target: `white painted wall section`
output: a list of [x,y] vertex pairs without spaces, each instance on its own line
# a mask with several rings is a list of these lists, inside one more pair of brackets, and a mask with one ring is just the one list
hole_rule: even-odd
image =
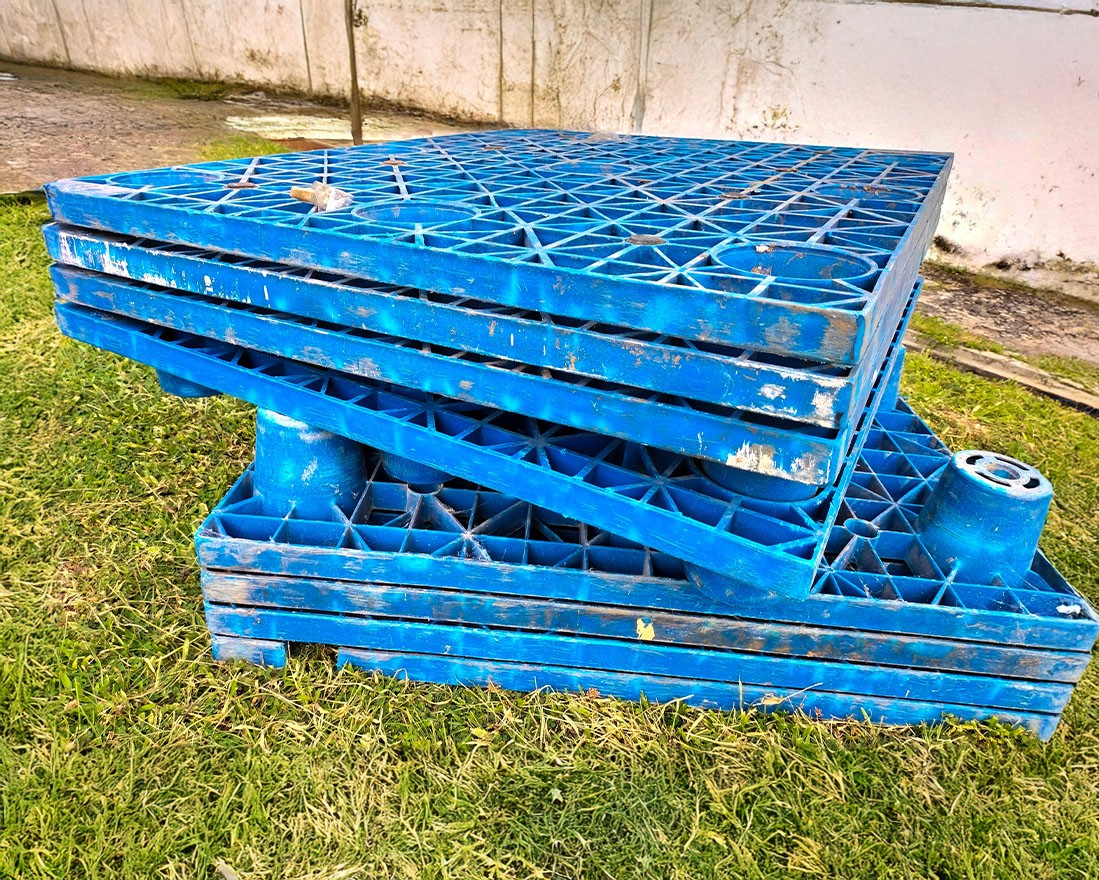
[[[1099,262],[1099,6],[1099,0],[1024,0],[1018,3],[874,0],[358,0],[356,36],[361,88],[367,97],[460,117],[508,124],[955,151],[957,158],[940,234],[967,249],[974,263],[1015,256]],[[0,0],[0,57],[114,73],[226,79],[329,96],[349,94],[342,0]]]

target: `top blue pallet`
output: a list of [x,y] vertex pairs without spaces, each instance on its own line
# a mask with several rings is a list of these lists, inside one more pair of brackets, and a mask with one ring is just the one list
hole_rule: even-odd
[[[951,161],[948,154],[548,131],[496,131],[331,150],[287,154],[59,181],[45,187],[54,218],[67,223],[216,250],[613,325],[831,363],[858,365],[882,335],[891,337],[937,223]],[[324,212],[291,196],[290,189],[320,182],[350,193],[351,205]]]

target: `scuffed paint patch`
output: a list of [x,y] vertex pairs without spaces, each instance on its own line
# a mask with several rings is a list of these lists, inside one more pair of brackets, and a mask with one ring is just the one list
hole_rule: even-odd
[[799,326],[787,317],[783,317],[765,329],[764,334],[767,344],[779,349],[786,348],[794,344],[800,332]]
[[798,457],[787,467],[780,466],[775,459],[775,450],[773,446],[746,442],[734,453],[729,453],[724,463],[728,466],[751,472],[814,485],[821,484],[826,476],[822,471],[819,457],[807,453]]
[[655,637],[655,629],[649,618],[638,618],[636,622],[636,627],[637,637],[643,641],[652,641]]
[[778,385],[769,383],[762,386],[760,390],[760,394],[770,400],[774,400],[785,396],[783,388]]
[[734,453],[729,453],[724,464],[730,467],[734,467],[754,472],[771,473],[776,470],[774,459],[774,450],[772,446],[746,442]]
[[331,433],[318,428],[314,428],[303,422],[273,410],[265,409],[264,414],[268,420],[280,426],[297,432],[297,440],[303,443],[315,443],[327,441],[333,437]]
[[318,459],[313,458],[303,470],[302,473],[302,480],[307,483],[311,480],[320,465]]
[[[109,246],[105,244],[102,248],[92,252],[94,267],[103,273],[125,277],[130,276],[128,262],[124,257],[116,257]],[[74,265],[83,265],[85,255],[78,244],[79,240],[65,234],[59,236],[62,261]],[[165,283],[159,279],[153,279],[153,283]]]
[[834,411],[836,395],[834,392],[830,393],[823,390],[818,390],[814,392],[811,404],[816,418],[820,423],[829,423],[835,421],[836,415]]

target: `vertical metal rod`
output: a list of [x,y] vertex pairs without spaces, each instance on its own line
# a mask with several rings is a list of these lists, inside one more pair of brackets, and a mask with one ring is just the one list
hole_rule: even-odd
[[351,131],[354,144],[358,145],[363,143],[362,132],[362,118],[356,56],[354,30],[354,0],[345,0],[345,20],[348,44],[350,76],[350,101]]

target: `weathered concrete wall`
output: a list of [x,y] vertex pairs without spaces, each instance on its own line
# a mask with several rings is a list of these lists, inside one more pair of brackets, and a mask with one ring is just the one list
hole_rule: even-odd
[[[1099,36],[1099,0],[1035,0],[996,7],[872,0],[359,0],[356,31],[361,87],[365,95],[436,112],[509,124],[953,150],[958,159],[940,233],[968,249],[976,262],[1013,255],[1099,260]],[[0,3],[0,56],[114,73],[225,79],[336,96],[346,96],[348,76],[342,2],[335,0],[5,0]]]

